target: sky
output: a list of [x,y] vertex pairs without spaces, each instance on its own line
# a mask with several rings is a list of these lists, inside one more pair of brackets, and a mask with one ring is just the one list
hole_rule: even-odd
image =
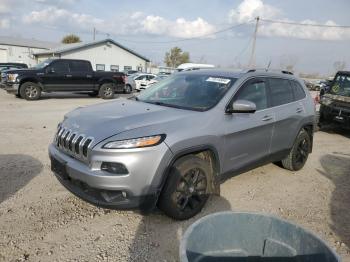
[[59,42],[63,36],[69,33],[77,34],[84,41],[92,41],[94,27],[97,31],[96,40],[109,37],[147,57],[155,64],[163,65],[164,55],[172,47],[177,46],[190,53],[191,62],[208,63],[223,67],[248,66],[251,55],[256,16],[260,17],[257,35],[255,57],[257,67],[265,67],[270,63],[272,68],[280,68],[292,65],[295,71],[313,74],[317,73],[325,75],[334,73],[334,62],[343,60],[350,69],[350,28],[300,26],[288,24],[271,23],[266,20],[325,25],[350,25],[350,0],[286,0],[282,1],[274,0],[178,0],[174,1],[148,0],[117,0],[0,0],[0,36],[15,36],[55,42]]

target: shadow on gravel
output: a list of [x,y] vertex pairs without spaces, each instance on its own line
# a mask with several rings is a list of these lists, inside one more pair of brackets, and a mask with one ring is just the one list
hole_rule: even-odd
[[350,154],[346,153],[335,152],[332,154],[328,154],[321,157],[320,161],[322,166],[324,170],[317,170],[318,172],[326,177],[334,183],[335,187],[334,191],[333,191],[330,205],[331,213],[332,223],[331,227],[346,245],[350,247],[350,177]]
[[322,128],[318,130],[324,132],[325,132],[329,134],[338,134],[350,139],[350,130],[343,129],[339,127],[332,125],[328,125],[323,127]]
[[42,163],[36,159],[28,155],[12,154],[7,155],[0,155],[0,203],[4,201],[23,187],[33,178],[40,173],[43,168]]
[[128,260],[129,262],[142,261],[178,261],[179,245],[181,239],[187,227],[202,217],[209,214],[217,212],[231,210],[231,205],[227,200],[221,197],[212,195],[208,201],[202,212],[193,218],[183,221],[177,221],[169,218],[159,211],[143,217],[138,227],[132,244],[130,248],[130,256]]

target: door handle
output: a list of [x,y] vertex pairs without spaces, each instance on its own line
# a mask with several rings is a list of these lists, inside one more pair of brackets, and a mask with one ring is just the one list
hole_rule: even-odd
[[267,115],[263,117],[262,120],[263,121],[269,121],[273,119],[273,117],[271,116]]
[[91,75],[86,75],[87,78],[91,78],[93,76]]
[[67,74],[66,77],[72,77],[72,75]]
[[298,108],[297,107],[296,112],[299,113],[303,112],[303,108]]

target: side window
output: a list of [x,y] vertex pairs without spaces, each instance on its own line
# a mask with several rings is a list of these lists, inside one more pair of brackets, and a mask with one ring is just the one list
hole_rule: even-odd
[[132,66],[124,66],[124,71],[126,71],[126,72],[130,70],[132,70]]
[[96,64],[96,71],[105,71],[105,65],[103,64]]
[[306,95],[303,88],[298,82],[294,81],[290,81],[292,85],[294,92],[295,99],[296,101],[304,99],[306,96]]
[[242,86],[238,92],[238,94],[235,98],[235,100],[246,100],[252,102],[256,104],[256,109],[259,110],[265,109],[268,107],[267,98],[267,86],[265,81],[261,79],[252,79],[254,80],[249,80],[243,87]]
[[58,61],[54,62],[51,66],[52,70],[53,69],[55,73],[65,73],[69,72],[68,63],[65,61]]
[[91,70],[89,64],[87,62],[83,61],[70,61],[70,68],[71,72],[86,72]]
[[140,76],[134,79],[137,80],[145,80],[147,76],[145,75],[141,75],[143,76]]
[[294,99],[293,94],[292,88],[288,80],[275,78],[270,78],[269,81],[271,93],[271,102],[272,106],[277,106],[293,102]]
[[110,65],[110,71],[115,72],[119,72],[119,65]]

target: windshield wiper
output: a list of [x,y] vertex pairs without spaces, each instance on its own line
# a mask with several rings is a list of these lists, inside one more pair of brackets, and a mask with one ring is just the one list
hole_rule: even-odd
[[187,110],[191,108],[189,108],[177,105],[164,103],[165,102],[153,101],[155,102],[151,101],[142,101],[144,102],[157,105],[162,106],[170,107],[174,108],[183,109],[187,109]]

